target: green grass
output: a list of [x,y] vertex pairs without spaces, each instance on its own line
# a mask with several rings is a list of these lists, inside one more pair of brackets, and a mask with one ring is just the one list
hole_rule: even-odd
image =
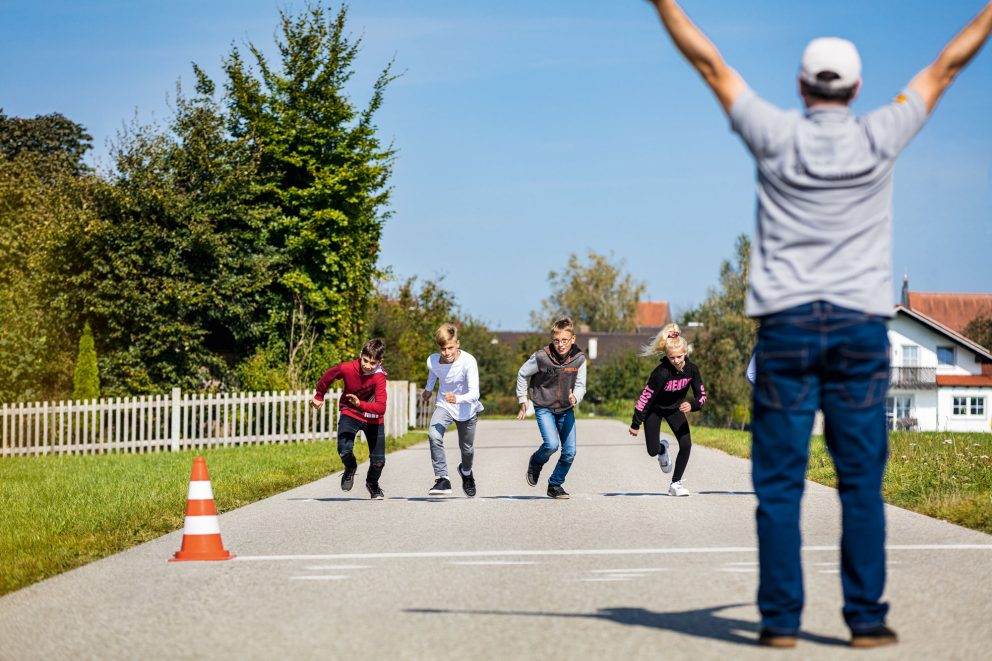
[[[888,503],[970,528],[992,534],[992,434],[939,432],[891,432],[890,437],[890,457],[883,483],[883,495]],[[697,427],[693,429],[693,439],[703,445],[716,448],[738,457],[750,458],[750,432]],[[836,487],[836,475],[822,436],[814,436],[811,442],[808,478],[821,484]]]
[[[333,442],[251,446],[170,453],[6,458],[0,461],[0,586],[1,595],[182,528],[193,456],[205,456],[218,511],[224,512],[310,482],[343,468]],[[387,442],[387,452],[425,440],[425,431],[415,431]],[[367,445],[358,442],[355,452],[360,461],[367,459]]]

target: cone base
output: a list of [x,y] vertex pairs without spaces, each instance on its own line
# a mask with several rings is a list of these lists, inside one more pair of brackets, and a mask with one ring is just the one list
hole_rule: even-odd
[[184,552],[180,551],[176,552],[173,558],[169,559],[169,562],[190,561],[220,561],[234,559],[236,556],[225,550],[221,552],[207,553]]

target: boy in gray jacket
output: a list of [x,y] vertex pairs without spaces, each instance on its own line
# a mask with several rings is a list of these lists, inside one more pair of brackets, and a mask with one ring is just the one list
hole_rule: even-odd
[[584,353],[576,347],[572,320],[566,317],[557,320],[552,326],[552,343],[531,355],[518,372],[516,390],[520,408],[517,419],[522,420],[526,417],[528,395],[534,405],[536,420],[544,443],[530,458],[526,478],[531,487],[537,484],[542,467],[561,446],[561,453],[554,471],[549,479],[548,496],[557,499],[568,499],[569,495],[562,486],[576,454],[576,440],[574,408],[584,397],[586,385],[586,366]]

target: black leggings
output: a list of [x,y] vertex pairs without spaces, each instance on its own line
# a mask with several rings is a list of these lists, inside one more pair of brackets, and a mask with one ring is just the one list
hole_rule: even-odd
[[654,411],[650,412],[644,422],[645,441],[648,454],[653,457],[659,454],[661,445],[660,440],[661,421],[663,417],[668,424],[676,438],[679,445],[679,451],[675,463],[672,481],[676,482],[681,480],[690,456],[692,446],[688,421],[682,411],[677,411],[663,415]]

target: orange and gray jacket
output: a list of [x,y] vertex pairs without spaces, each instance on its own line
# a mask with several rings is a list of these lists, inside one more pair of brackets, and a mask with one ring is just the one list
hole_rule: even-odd
[[574,345],[565,357],[560,357],[553,347],[549,345],[534,353],[518,371],[516,393],[520,403],[526,402],[529,396],[535,407],[549,409],[553,412],[565,411],[573,406],[569,401],[569,393],[576,397],[576,404],[582,400],[586,387],[586,361],[584,353]]

